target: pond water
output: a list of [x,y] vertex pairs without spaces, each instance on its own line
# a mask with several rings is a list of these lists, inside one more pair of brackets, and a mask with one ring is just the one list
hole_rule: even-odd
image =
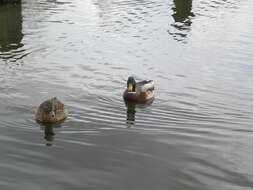
[[[165,189],[192,190],[245,190],[253,188],[253,125],[253,31],[253,0],[247,0],[155,0],[23,0],[21,4],[11,5],[0,5],[0,183],[0,190],[80,189],[137,190],[161,190]],[[155,101],[145,105],[125,104],[122,95],[127,79],[132,74],[137,80],[151,79],[155,81]],[[70,115],[61,125],[51,126],[41,126],[35,120],[35,112],[38,105],[45,100],[56,96],[69,107]]]

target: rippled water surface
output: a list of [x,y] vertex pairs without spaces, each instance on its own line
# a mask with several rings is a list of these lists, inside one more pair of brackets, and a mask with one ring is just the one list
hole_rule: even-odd
[[[245,190],[253,188],[253,125],[253,21],[253,1],[245,0],[126,0],[23,0],[21,4],[0,6],[0,190],[70,189],[147,190],[190,190]],[[137,80],[146,79],[153,79],[156,85],[155,100],[147,105],[125,104],[122,95],[128,75],[134,75]],[[55,95],[69,107],[70,115],[62,124],[53,126],[41,126],[34,120],[36,108],[43,101]]]

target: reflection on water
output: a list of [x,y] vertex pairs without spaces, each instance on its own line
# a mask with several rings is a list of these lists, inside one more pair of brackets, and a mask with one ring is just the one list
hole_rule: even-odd
[[126,119],[127,119],[126,123],[128,127],[130,127],[134,125],[135,125],[135,118],[136,112],[136,108],[138,109],[142,109],[142,110],[146,108],[152,104],[154,100],[154,98],[151,99],[144,103],[138,103],[130,101],[126,101],[125,99],[125,103],[127,110],[126,115],[127,115]]
[[54,130],[54,126],[47,125],[49,126],[44,126],[44,138],[45,138],[47,142],[46,145],[48,146],[52,146],[52,142],[54,139],[54,134],[55,136]]
[[1,26],[0,33],[0,58],[4,58],[6,57],[1,54],[1,52],[8,52],[12,50],[15,50],[23,46],[21,42],[23,37],[22,30],[22,22],[21,3],[17,3],[15,4],[8,4],[0,5],[0,22]]
[[189,26],[191,25],[190,16],[194,16],[194,14],[192,12],[192,0],[174,0],[174,5],[176,6],[171,9],[174,11],[173,15],[172,15],[175,21],[175,22],[179,22],[183,23],[187,26]]
[[126,111],[127,115],[127,119],[126,117],[127,121],[126,122],[129,128],[132,124],[133,126],[135,122],[135,117],[136,109],[135,111],[136,107],[136,103],[132,102],[125,101],[125,102],[127,109],[127,113]]
[[56,128],[60,128],[63,123],[66,120],[64,120],[54,123],[42,123],[37,121],[37,122],[41,127],[41,128],[44,132],[44,138],[47,142],[46,145],[48,146],[52,146],[53,144],[53,142],[55,135],[54,129]]
[[173,17],[175,22],[170,26],[172,26],[174,27],[176,31],[173,32],[169,31],[169,34],[173,35],[176,40],[180,41],[185,40],[183,39],[187,37],[187,33],[190,31],[190,27],[192,23],[191,19],[194,15],[192,11],[192,0],[173,0],[174,4],[174,7],[172,7],[173,12],[172,17]]

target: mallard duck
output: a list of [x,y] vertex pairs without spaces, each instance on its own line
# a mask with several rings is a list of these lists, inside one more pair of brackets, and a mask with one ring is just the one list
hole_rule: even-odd
[[40,105],[37,110],[36,116],[36,120],[40,122],[47,123],[52,123],[60,121],[66,118],[68,114],[68,110],[67,106],[62,103],[55,97],[54,98],[47,100],[40,104]]
[[124,99],[127,100],[138,102],[145,102],[149,100],[154,98],[154,82],[151,80],[148,81],[146,80],[136,83],[135,79],[133,77],[129,77],[127,81],[127,87],[123,95]]

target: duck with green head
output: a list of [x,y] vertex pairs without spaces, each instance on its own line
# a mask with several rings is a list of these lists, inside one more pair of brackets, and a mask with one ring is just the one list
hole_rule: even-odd
[[123,95],[124,99],[126,100],[138,102],[145,102],[149,100],[154,98],[154,81],[152,80],[145,80],[140,82],[136,82],[134,78],[132,76],[128,78],[127,83],[127,87],[124,92]]

